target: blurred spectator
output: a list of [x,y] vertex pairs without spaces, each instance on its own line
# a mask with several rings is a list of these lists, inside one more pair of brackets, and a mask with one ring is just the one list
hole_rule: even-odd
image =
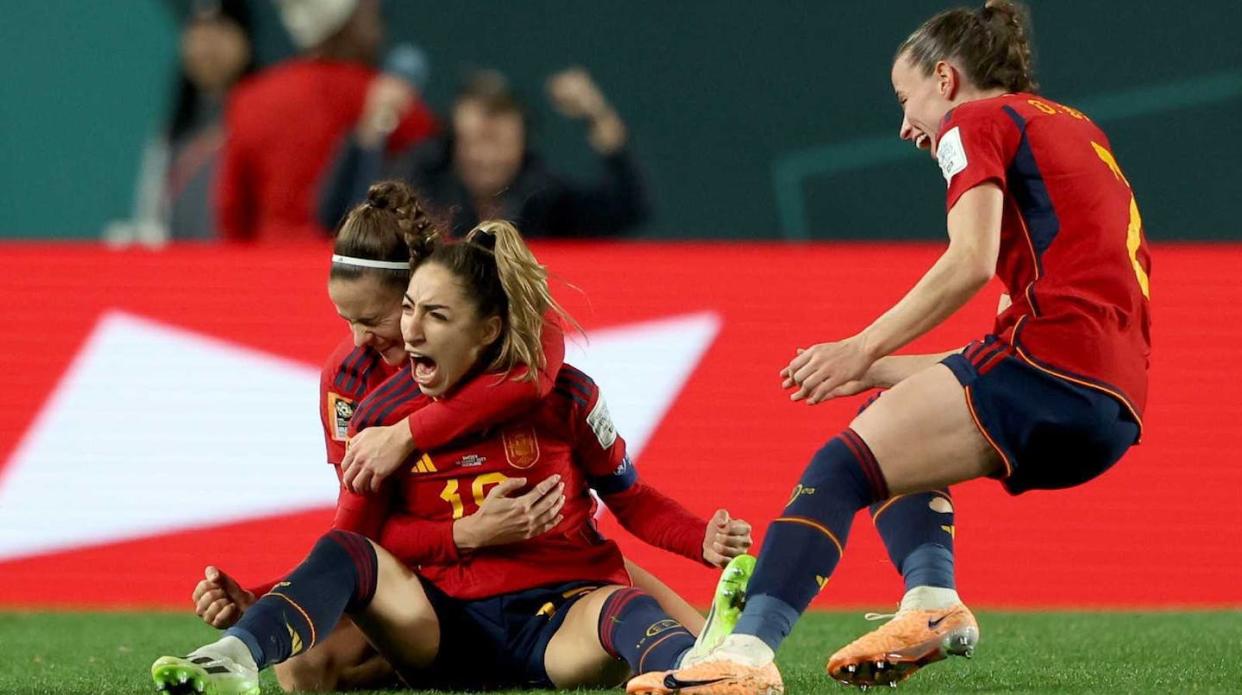
[[233,240],[280,241],[323,239],[330,233],[315,219],[315,199],[320,177],[340,140],[361,121],[386,134],[380,139],[396,150],[404,148],[433,133],[436,121],[407,81],[382,74],[374,67],[384,32],[378,0],[278,0],[281,18],[302,55],[262,72],[239,86],[230,101],[226,118],[228,134],[217,190],[217,212],[221,236]]
[[588,141],[603,163],[603,178],[589,185],[553,173],[530,147],[530,125],[528,115],[499,72],[485,71],[472,76],[454,99],[450,134],[397,157],[385,157],[365,122],[343,144],[330,173],[325,177],[319,210],[321,224],[333,227],[353,205],[365,198],[367,187],[377,179],[396,178],[409,181],[456,236],[462,236],[482,219],[500,218],[514,221],[526,237],[577,237],[619,235],[643,222],[648,214],[646,190],[627,144],[627,128],[585,70],[573,68],[552,76],[546,86],[552,106],[567,118],[584,120],[588,125]]
[[222,115],[225,98],[236,82],[253,71],[251,18],[246,0],[195,1],[183,27],[180,44],[180,58],[173,110],[161,134],[146,145],[137,186],[133,220],[112,223],[105,231],[105,239],[118,243],[139,242],[157,245],[169,239],[213,239],[215,234],[212,193],[219,155],[224,141]]

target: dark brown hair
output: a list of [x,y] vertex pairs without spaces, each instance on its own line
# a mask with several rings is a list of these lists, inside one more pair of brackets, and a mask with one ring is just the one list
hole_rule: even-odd
[[366,200],[351,210],[338,230],[333,249],[334,254],[358,259],[406,263],[406,269],[369,268],[342,262],[333,262],[330,273],[330,279],[356,279],[365,275],[375,275],[383,285],[403,294],[407,286],[412,271],[408,266],[411,259],[410,240],[440,236],[437,227],[420,205],[411,188],[401,181],[385,181],[371,185]]
[[938,61],[952,58],[957,60],[971,82],[980,89],[1002,88],[1009,92],[1035,92],[1039,87],[1034,78],[1029,13],[1025,5],[1015,0],[988,0],[984,7],[978,9],[958,8],[941,12],[925,22],[900,45],[894,58],[895,62],[905,56],[926,75],[930,75]]
[[460,281],[467,296],[474,302],[478,317],[500,316],[502,323],[501,338],[487,353],[488,370],[508,373],[521,363],[530,366],[521,379],[533,381],[546,362],[541,346],[544,317],[551,309],[570,324],[574,322],[555,301],[549,291],[547,271],[532,254],[516,228],[510,222],[493,220],[480,223],[461,241],[447,243],[435,231],[415,233],[410,239],[411,265],[416,269],[424,263],[434,263],[442,266]]
[[518,115],[525,121],[527,117],[525,106],[510,86],[503,74],[495,70],[478,70],[468,76],[455,95],[455,102],[474,101],[480,104],[486,113],[493,115],[510,113]]

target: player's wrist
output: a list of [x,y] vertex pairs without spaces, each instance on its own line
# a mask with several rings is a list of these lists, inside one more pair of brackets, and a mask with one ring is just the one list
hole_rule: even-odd
[[415,449],[415,444],[412,430],[411,430],[408,417],[405,423],[399,423],[392,428],[394,433],[395,443],[399,448],[403,459],[413,453]]
[[864,382],[868,388],[891,388],[901,378],[895,378],[894,366],[892,357],[886,356],[878,359],[870,366],[864,378]]
[[453,522],[453,541],[459,551],[471,551],[480,548],[481,544],[477,531],[474,515],[458,519]]
[[850,339],[861,353],[873,364],[886,356],[881,340],[869,329],[858,334]]

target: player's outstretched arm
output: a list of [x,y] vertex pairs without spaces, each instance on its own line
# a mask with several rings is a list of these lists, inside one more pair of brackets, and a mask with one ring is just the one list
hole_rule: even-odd
[[711,520],[706,521],[691,512],[675,500],[637,479],[634,484],[622,491],[601,496],[604,503],[625,529],[646,543],[713,567],[724,567],[730,559],[745,552],[752,544],[750,524],[739,519],[732,519],[724,508],[716,511]]
[[798,353],[780,375],[789,388],[797,387],[790,398],[814,404],[829,398],[841,386],[864,378],[872,364],[930,330],[956,311],[985,286],[994,274],[999,252],[1001,219],[1003,211],[1003,193],[995,183],[985,182],[963,193],[948,214],[949,247],[917,284],[895,305],[859,334],[841,341],[817,344]]
[[463,436],[509,419],[530,409],[551,392],[565,356],[564,332],[557,321],[549,315],[544,322],[541,338],[544,364],[533,381],[522,379],[529,367],[524,365],[508,376],[484,373],[464,384],[451,398],[435,400],[410,414],[406,421],[389,426],[370,427],[356,434],[351,440],[342,463],[343,482],[350,491],[377,491],[383,480],[396,471],[415,450],[430,451],[445,445]]

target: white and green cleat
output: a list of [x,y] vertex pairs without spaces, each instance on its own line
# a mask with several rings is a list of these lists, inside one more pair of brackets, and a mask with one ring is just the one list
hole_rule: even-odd
[[239,663],[224,655],[208,653],[198,650],[185,657],[164,656],[156,660],[151,667],[151,673],[158,692],[170,695],[260,695],[258,672],[252,665]]
[[681,668],[692,666],[715,649],[732,632],[738,621],[745,605],[747,586],[755,567],[756,559],[752,556],[744,554],[732,559],[724,569],[717,585],[705,624],[694,645],[682,658]]

